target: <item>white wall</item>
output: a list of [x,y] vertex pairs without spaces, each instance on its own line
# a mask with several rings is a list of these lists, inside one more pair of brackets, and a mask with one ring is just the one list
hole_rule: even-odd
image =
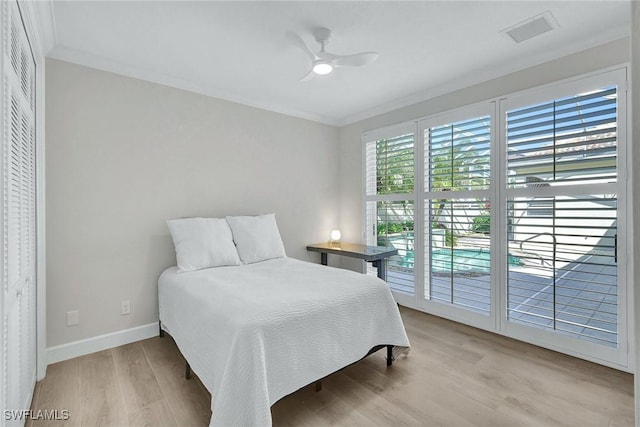
[[[364,132],[461,107],[507,94],[623,63],[629,60],[629,40],[625,38],[510,74],[419,103],[345,126],[340,129],[340,224],[344,241],[363,241],[363,207],[362,184],[363,172],[361,136]],[[343,260],[342,265],[359,271],[361,264],[357,261]]]
[[[305,250],[306,244],[327,240],[330,230],[338,226],[338,128],[324,125],[55,60],[47,60],[46,90],[47,276],[47,343],[48,347],[150,323],[157,322],[157,278],[164,268],[176,264],[173,246],[165,223],[166,219],[187,216],[218,216],[275,212],[287,252],[292,257],[317,260]],[[66,311],[80,309],[80,325],[66,328]],[[131,300],[132,314],[120,316],[120,302],[126,299]]]
[[[345,241],[362,241],[362,158],[361,133],[629,61],[629,39],[622,39],[337,129],[336,128],[55,60],[47,60],[46,100],[47,178],[47,343],[49,347],[157,321],[156,279],[164,268],[175,263],[173,248],[164,220],[184,216],[214,216],[275,212],[289,256],[316,261],[316,254],[310,255],[303,249],[307,243],[326,240],[330,229],[340,226]],[[66,311],[80,309],[80,325],[65,327]],[[120,300],[131,299],[132,315],[120,316]],[[341,264],[359,270],[360,262],[343,259]]]

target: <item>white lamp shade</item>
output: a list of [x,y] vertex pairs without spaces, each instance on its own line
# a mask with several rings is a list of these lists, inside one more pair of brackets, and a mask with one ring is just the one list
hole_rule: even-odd
[[337,229],[335,229],[331,231],[330,236],[331,241],[340,241],[341,237],[341,231]]

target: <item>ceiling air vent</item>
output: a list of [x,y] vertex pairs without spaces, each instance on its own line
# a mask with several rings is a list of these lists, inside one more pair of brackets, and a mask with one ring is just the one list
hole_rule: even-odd
[[517,44],[549,31],[559,26],[550,11],[546,11],[546,12],[517,24],[502,31],[509,35]]

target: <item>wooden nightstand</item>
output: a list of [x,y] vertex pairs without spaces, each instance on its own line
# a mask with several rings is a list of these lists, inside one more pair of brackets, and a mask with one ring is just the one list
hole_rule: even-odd
[[377,268],[377,274],[379,278],[386,281],[386,258],[397,254],[398,250],[392,247],[370,246],[358,244],[344,243],[319,243],[306,246],[308,251],[317,252],[321,253],[321,265],[327,265],[327,254],[333,254],[340,255],[365,260],[363,261],[371,262],[373,266]]

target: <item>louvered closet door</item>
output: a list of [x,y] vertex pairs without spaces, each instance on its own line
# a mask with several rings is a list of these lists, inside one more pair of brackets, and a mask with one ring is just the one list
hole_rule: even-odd
[[[1,368],[3,408],[9,410],[29,409],[36,374],[35,319],[35,90],[35,63],[17,3],[13,2],[1,2],[2,14],[2,234],[3,243],[2,250],[3,305],[2,330],[3,364]],[[23,420],[2,420],[9,425],[23,425]]]

